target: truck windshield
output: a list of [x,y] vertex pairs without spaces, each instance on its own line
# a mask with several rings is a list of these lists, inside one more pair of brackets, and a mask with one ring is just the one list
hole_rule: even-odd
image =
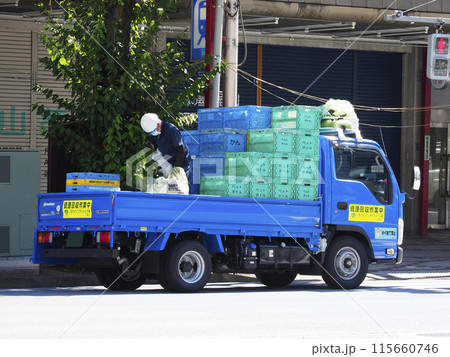
[[391,200],[390,189],[391,184],[390,179],[389,172],[381,156],[378,152],[374,151],[355,148],[343,147],[335,147],[334,150],[336,174],[337,179],[360,181],[365,185],[379,202],[383,204],[389,204]]

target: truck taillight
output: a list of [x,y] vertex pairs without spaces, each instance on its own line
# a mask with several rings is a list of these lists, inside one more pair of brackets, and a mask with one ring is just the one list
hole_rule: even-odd
[[47,243],[52,243],[53,235],[53,233],[49,232],[39,232],[38,235],[38,243],[42,244]]
[[97,237],[97,243],[110,243],[111,232],[97,232],[96,239]]

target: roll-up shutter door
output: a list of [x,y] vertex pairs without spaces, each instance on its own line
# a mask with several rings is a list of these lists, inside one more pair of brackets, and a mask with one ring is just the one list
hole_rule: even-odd
[[[262,76],[264,80],[282,87],[326,99],[345,99],[356,105],[396,108],[401,106],[402,78],[402,55],[397,53],[325,49],[264,45],[262,52]],[[375,140],[383,146],[383,142],[395,173],[399,175],[401,145],[399,128],[388,129],[381,126],[401,125],[401,113],[356,110],[360,121],[360,127],[364,138]],[[269,106],[277,106],[286,105],[293,102],[297,105],[321,105],[321,102],[302,97],[268,85],[263,83],[264,88],[272,93],[262,92],[262,105]],[[249,96],[241,96],[240,105],[256,104]],[[253,69],[246,70],[256,76],[256,63]],[[244,90],[253,92],[257,89],[247,88]],[[240,94],[243,89],[239,88]]]
[[20,31],[4,30],[0,29],[0,46],[1,50],[0,61],[0,149],[28,149],[30,146],[30,128],[31,122],[30,117],[31,95],[31,31]]
[[[337,98],[351,100],[352,92],[352,53],[330,49],[322,49],[281,46],[263,46],[262,76],[264,80],[282,87],[323,98]],[[266,85],[263,87],[275,95],[263,91],[262,98],[262,105],[273,106],[287,105],[292,102],[298,105],[321,105],[322,103]]]
[[[360,51],[355,53],[355,71],[354,102],[360,105],[390,108],[397,108],[401,107],[402,84],[402,55],[397,53],[377,52],[364,52]],[[397,177],[399,177],[400,171],[401,128],[384,128],[387,126],[401,126],[401,112],[377,111],[358,111],[358,116],[361,124],[360,129],[364,137],[377,141],[380,145],[385,147],[390,162]]]
[[58,110],[53,103],[42,95],[34,93],[32,89],[36,82],[52,89],[58,94],[68,95],[62,81],[57,81],[37,60],[48,55],[43,45],[39,39],[40,30],[20,24],[10,24],[0,24],[0,46],[1,50],[0,63],[0,149],[13,150],[21,150],[38,149],[41,154],[41,192],[47,192],[48,158],[48,140],[41,134],[41,130],[44,125],[42,117],[31,111],[31,107],[36,101],[53,110]]
[[[256,105],[256,91],[255,80],[244,75],[238,71],[238,105]],[[238,64],[243,64],[237,69],[240,69],[255,76],[256,76],[257,60],[257,45],[247,44],[247,54],[245,59],[245,53],[244,44],[239,44]]]

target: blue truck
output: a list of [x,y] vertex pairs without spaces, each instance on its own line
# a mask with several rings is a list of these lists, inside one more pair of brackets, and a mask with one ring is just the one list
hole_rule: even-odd
[[39,194],[37,198],[37,222],[32,263],[49,265],[76,265],[94,272],[102,285],[113,290],[133,290],[138,288],[148,279],[156,279],[165,290],[176,292],[193,292],[201,290],[207,283],[212,273],[237,273],[254,274],[259,281],[269,287],[284,287],[292,283],[298,274],[320,275],[329,287],[341,289],[357,288],[364,280],[370,263],[402,263],[403,219],[402,205],[406,194],[401,192],[389,162],[380,146],[374,141],[329,133],[319,136],[319,164],[320,182],[317,199],[309,201],[240,197],[164,194],[118,191],[74,192]]

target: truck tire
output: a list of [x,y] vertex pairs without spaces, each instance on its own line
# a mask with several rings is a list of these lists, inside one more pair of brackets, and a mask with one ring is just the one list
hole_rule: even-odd
[[163,260],[161,273],[159,279],[160,284],[164,289],[175,292],[182,292],[187,293],[199,291],[206,285],[211,275],[212,265],[210,257],[203,245],[198,242],[188,240],[178,242],[171,246]]
[[101,285],[110,290],[119,291],[130,291],[135,290],[144,284],[147,277],[141,272],[141,263],[139,262],[134,264],[128,269],[124,271],[124,267],[114,268],[107,268],[96,271],[96,275],[97,279]]
[[296,279],[297,273],[293,271],[281,271],[279,272],[261,272],[255,273],[255,275],[259,282],[260,282],[268,287],[273,288],[280,288],[285,287],[292,283]]
[[345,236],[334,239],[331,244],[326,253],[322,275],[323,279],[329,287],[339,289],[350,289],[357,288],[365,279],[368,269],[368,256],[367,251],[362,243],[354,237]]

